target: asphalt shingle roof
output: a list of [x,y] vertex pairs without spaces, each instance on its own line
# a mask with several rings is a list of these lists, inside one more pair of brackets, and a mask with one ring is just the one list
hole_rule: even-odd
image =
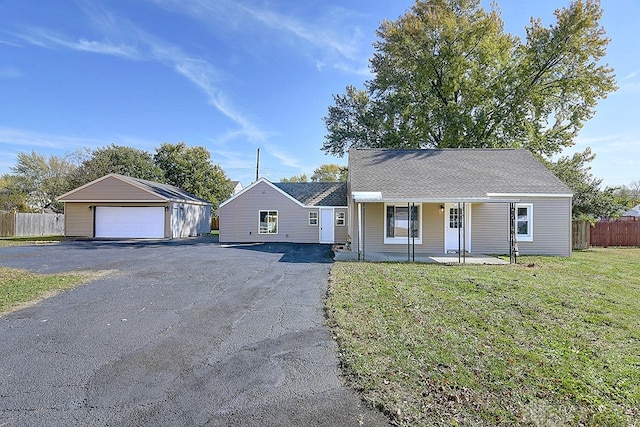
[[281,190],[288,194],[303,204],[309,206],[347,206],[347,187],[345,182],[305,182],[299,183],[279,182],[273,184]]
[[381,192],[383,199],[420,198],[428,199],[439,198],[476,198],[487,197],[487,193],[526,194],[572,194],[571,190],[525,149],[462,149],[416,150],[352,149],[349,152],[349,174],[352,192]]
[[155,193],[170,200],[177,201],[185,201],[203,203],[209,204],[209,202],[181,189],[172,185],[145,180],[122,175],[118,175],[118,177],[133,184]]

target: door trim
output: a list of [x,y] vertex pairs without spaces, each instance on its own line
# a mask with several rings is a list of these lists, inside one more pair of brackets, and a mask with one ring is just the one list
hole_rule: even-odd
[[[465,242],[465,248],[468,253],[472,253],[471,244],[471,227],[472,223],[471,219],[472,215],[472,203],[462,203],[464,211],[464,222],[463,226]],[[445,203],[444,220],[444,226],[443,230],[444,234],[444,253],[446,254],[448,250],[448,238],[447,240],[448,233],[449,209],[457,207],[457,203]]]

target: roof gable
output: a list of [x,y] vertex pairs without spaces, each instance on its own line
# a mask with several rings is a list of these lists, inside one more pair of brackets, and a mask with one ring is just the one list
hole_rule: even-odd
[[281,183],[273,183],[265,178],[261,178],[253,183],[222,203],[220,207],[224,206],[233,200],[252,190],[255,187],[262,183],[269,186],[290,200],[299,205],[304,207],[315,206],[347,206],[347,196],[346,183],[342,182],[337,183],[331,182]]
[[459,198],[486,198],[492,195],[561,195],[569,197],[573,192],[525,149],[461,149],[415,150],[352,149],[349,152],[349,177],[352,192],[380,192],[384,200],[408,198],[436,199]]
[[208,202],[178,188],[170,185],[125,176],[117,174],[109,174],[73,190],[58,197],[58,201],[67,202],[165,202],[170,201],[187,202],[199,204],[209,204]]

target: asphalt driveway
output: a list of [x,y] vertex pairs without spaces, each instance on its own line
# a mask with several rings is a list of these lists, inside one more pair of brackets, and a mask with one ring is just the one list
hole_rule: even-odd
[[61,244],[0,248],[0,265],[47,273],[77,270],[106,271],[102,278],[0,318],[0,426],[65,426],[76,425],[233,426],[309,425],[314,426],[388,425],[386,417],[366,407],[355,393],[341,386],[334,343],[324,322],[323,301],[332,258],[327,245],[247,245],[227,247],[207,238],[156,242],[66,242]]

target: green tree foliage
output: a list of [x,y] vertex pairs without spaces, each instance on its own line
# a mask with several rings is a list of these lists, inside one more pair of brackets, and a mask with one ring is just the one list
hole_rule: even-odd
[[65,159],[55,156],[44,156],[33,151],[29,154],[22,152],[18,153],[16,163],[11,169],[13,174],[10,189],[15,201],[20,193],[26,195],[26,199],[23,203],[35,210],[43,211],[48,208],[56,212],[63,212],[63,205],[56,201],[56,197],[64,193],[68,188],[70,175],[75,169],[74,165]]
[[79,161],[80,164],[70,180],[70,189],[78,187],[110,173],[115,173],[136,178],[154,181],[162,181],[163,177],[163,173],[154,163],[153,158],[149,152],[131,147],[112,144],[108,146],[99,148],[92,151],[84,151],[76,152],[75,156]]
[[624,185],[619,188],[615,190],[615,195],[617,202],[626,208],[631,208],[636,206],[640,204],[640,180],[636,180],[627,185]]
[[212,203],[215,210],[222,202],[231,196],[233,189],[230,181],[221,167],[212,163],[209,151],[204,147],[189,147],[183,142],[175,144],[164,143],[157,149],[153,159],[156,165],[163,173],[164,181],[195,195]]
[[334,164],[325,164],[315,169],[313,174],[311,177],[312,182],[347,182],[347,167]]
[[543,161],[551,171],[573,191],[573,217],[594,219],[614,217],[618,215],[623,207],[615,196],[615,188],[608,187],[604,189],[601,188],[602,180],[594,177],[591,173],[589,163],[596,157],[588,147],[585,151],[576,153],[571,156],[560,157],[556,162]]
[[0,177],[0,212],[28,212],[31,210],[27,205],[27,194],[19,188],[15,181],[15,176],[9,175],[4,175]]
[[288,178],[283,177],[282,179],[281,177],[281,182],[309,182],[309,180],[306,174],[307,173],[303,173],[299,175],[295,175]]
[[371,61],[372,80],[367,81],[363,90],[348,85],[345,94],[337,95],[324,120],[328,132],[322,150],[341,157],[352,147],[389,148],[508,147],[522,147],[547,157],[560,153],[564,147],[571,146],[574,138],[584,122],[593,116],[597,102],[616,89],[613,70],[601,62],[609,41],[599,23],[602,13],[599,0],[576,0],[568,7],[555,10],[555,24],[545,27],[539,19],[533,19],[527,28],[525,41],[506,33],[497,7],[488,12],[480,6],[480,0],[417,0],[411,9],[397,20],[383,22],[377,33],[379,40],[375,45],[376,51]]

